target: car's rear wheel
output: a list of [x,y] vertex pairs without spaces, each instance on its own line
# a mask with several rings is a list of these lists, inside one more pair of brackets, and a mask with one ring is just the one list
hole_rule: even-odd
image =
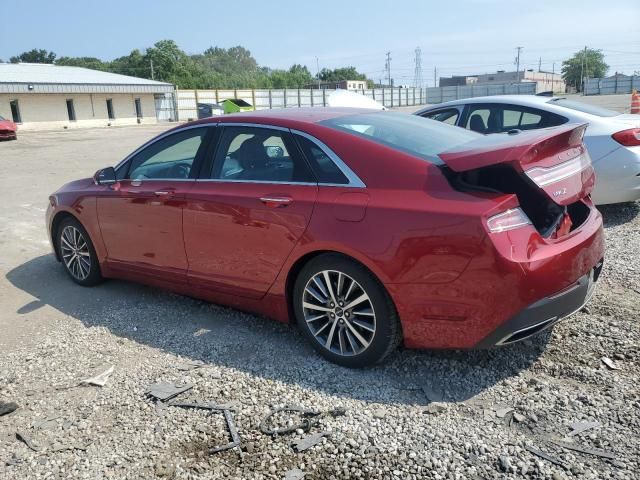
[[293,295],[294,309],[297,321],[302,331],[317,351],[331,361],[347,367],[361,367],[379,362],[398,346],[401,338],[401,330],[396,311],[388,294],[378,280],[366,268],[355,262],[338,254],[325,254],[314,258],[303,267],[296,280]]
[[96,253],[90,238],[86,231],[78,221],[72,218],[67,218],[62,221],[57,230],[57,242],[59,254],[64,268],[74,282],[84,286],[92,286],[100,283],[103,279]]

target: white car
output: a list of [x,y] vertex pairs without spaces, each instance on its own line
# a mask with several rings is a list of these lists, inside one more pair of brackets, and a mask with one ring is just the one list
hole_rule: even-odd
[[419,110],[414,114],[487,134],[502,133],[551,127],[567,123],[589,123],[584,138],[584,142],[589,152],[596,174],[596,184],[592,194],[593,202],[599,205],[634,201],[640,199],[640,115],[623,114],[561,97],[550,97],[530,95],[506,95],[469,98],[438,104]]

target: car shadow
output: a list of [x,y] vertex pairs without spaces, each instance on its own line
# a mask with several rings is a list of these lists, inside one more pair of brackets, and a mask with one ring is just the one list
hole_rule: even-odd
[[536,361],[546,345],[546,335],[519,344],[485,351],[443,351],[429,352],[401,349],[391,355],[380,365],[358,370],[347,369],[325,361],[310,347],[296,328],[256,316],[137,284],[112,279],[94,288],[81,287],[71,281],[52,255],[43,255],[28,261],[10,271],[6,276],[11,283],[37,299],[19,308],[16,315],[25,315],[47,305],[82,322],[87,327],[105,327],[113,334],[193,360],[200,360],[212,366],[230,367],[254,376],[322,391],[335,396],[383,403],[426,404],[430,401],[423,391],[437,392],[429,396],[431,400],[440,395],[443,401],[456,402],[468,400],[505,379],[516,375]]
[[629,222],[636,218],[640,212],[640,202],[636,201],[637,202],[631,202],[616,204],[598,206],[598,209],[602,215],[604,227],[609,227],[618,226]]

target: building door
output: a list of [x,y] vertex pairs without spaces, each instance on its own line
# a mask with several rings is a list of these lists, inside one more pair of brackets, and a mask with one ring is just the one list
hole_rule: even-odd
[[13,122],[19,124],[17,123],[22,123],[22,120],[20,112],[18,100],[14,100],[10,102],[10,105],[12,117]]

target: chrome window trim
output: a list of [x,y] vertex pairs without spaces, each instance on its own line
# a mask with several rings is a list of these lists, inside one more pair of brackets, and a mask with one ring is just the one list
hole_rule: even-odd
[[288,128],[266,124],[255,123],[241,122],[221,122],[218,124],[224,127],[228,126],[237,127],[260,128],[277,130],[287,132],[291,131]]
[[319,148],[328,156],[345,176],[348,180],[348,184],[318,183],[318,185],[325,186],[347,187],[358,188],[366,188],[365,184],[346,164],[340,157],[323,142],[315,137],[305,132],[293,129],[291,129],[291,134],[299,135],[314,143]]
[[117,170],[133,157],[144,149],[169,136],[175,134],[192,129],[197,128],[215,128],[218,124],[218,122],[214,123],[211,123],[192,125],[187,126],[176,129],[172,129],[148,141],[139,147],[118,163],[114,168],[114,170]]
[[315,182],[304,182],[282,181],[255,180],[249,180],[227,179],[196,179],[195,182],[203,182],[226,183],[233,183],[256,184],[265,184],[288,185],[310,186],[314,186],[323,185]]

